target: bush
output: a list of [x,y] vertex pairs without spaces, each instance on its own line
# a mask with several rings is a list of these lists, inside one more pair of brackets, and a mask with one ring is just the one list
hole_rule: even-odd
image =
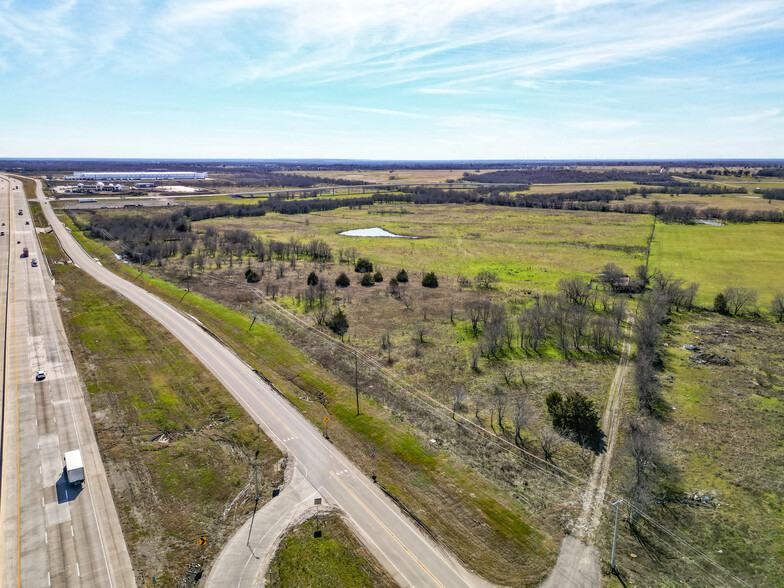
[[349,324],[346,316],[342,309],[339,309],[329,320],[327,324],[330,329],[331,330],[342,338],[348,330]]
[[422,280],[422,286],[430,288],[438,288],[438,281],[437,277],[434,272],[430,272],[425,274]]
[[359,258],[355,266],[355,272],[360,273],[367,273],[373,271],[373,264],[369,259],[365,258]]
[[729,308],[725,297],[723,293],[718,293],[714,300],[714,311],[720,314],[725,315],[729,315]]
[[315,272],[312,272],[308,275],[307,280],[307,285],[310,286],[314,286],[318,285],[319,281],[319,279]]
[[408,281],[408,277],[407,273],[405,269],[401,269],[396,276],[397,282],[402,283],[407,283]]
[[259,274],[250,268],[247,268],[244,275],[248,283],[258,283],[260,280]]
[[363,286],[367,287],[374,286],[375,282],[372,274],[370,273],[365,273],[362,277],[360,283]]
[[378,283],[379,282],[383,282],[383,277],[380,271],[377,271],[373,276],[374,281]]
[[350,280],[348,276],[343,272],[336,278],[335,283],[337,287],[344,288],[349,286],[350,282]]

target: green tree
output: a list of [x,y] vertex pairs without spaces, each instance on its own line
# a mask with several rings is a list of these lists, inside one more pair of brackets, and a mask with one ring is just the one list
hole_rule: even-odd
[[600,418],[594,402],[579,392],[572,393],[564,398],[559,392],[552,392],[546,398],[545,402],[555,428],[579,443],[583,447],[588,447],[598,453],[603,449],[603,442],[604,436],[599,425]]
[[339,309],[329,320],[327,324],[330,329],[336,334],[340,336],[342,340],[349,328],[349,324],[346,316],[342,309]]
[[398,283],[407,283],[409,279],[407,273],[405,269],[401,269],[397,274],[396,278]]
[[362,277],[360,283],[363,286],[367,287],[374,286],[375,282],[372,274],[370,273],[365,273]]
[[727,303],[726,298],[723,293],[718,293],[714,299],[714,303],[713,305],[714,311],[720,314],[725,315],[729,315],[729,308]]
[[438,281],[437,277],[434,272],[429,272],[424,275],[422,282],[422,286],[430,288],[438,288]]
[[336,286],[337,286],[341,288],[345,288],[349,286],[350,282],[350,280],[347,275],[343,272],[336,278],[335,282]]
[[367,273],[373,271],[373,265],[371,261],[367,258],[359,258],[356,263],[355,268],[355,272],[360,273]]
[[377,271],[373,276],[374,281],[378,283],[381,282],[383,282],[383,276],[381,272],[379,271]]
[[250,268],[247,268],[245,272],[245,277],[247,282],[250,283],[256,283],[260,281],[260,279],[259,275],[255,271]]
[[315,272],[312,271],[308,276],[307,281],[307,285],[310,286],[314,286],[318,285],[319,281],[319,279]]

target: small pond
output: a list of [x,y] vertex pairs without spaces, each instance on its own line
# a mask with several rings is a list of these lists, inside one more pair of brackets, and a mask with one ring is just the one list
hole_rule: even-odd
[[726,224],[724,223],[713,220],[699,219],[693,219],[691,222],[694,224],[701,224],[713,226],[723,226]]
[[419,237],[412,236],[398,235],[390,232],[378,227],[371,228],[357,229],[344,231],[338,234],[345,236],[362,237],[386,237],[403,238],[416,239]]

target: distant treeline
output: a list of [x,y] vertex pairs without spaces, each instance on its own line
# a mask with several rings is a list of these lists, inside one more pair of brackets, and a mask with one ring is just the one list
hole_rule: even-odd
[[[377,203],[445,204],[480,204],[512,207],[623,213],[630,214],[651,214],[665,222],[689,223],[701,219],[737,223],[766,222],[784,222],[784,214],[780,211],[753,211],[712,207],[700,209],[690,206],[664,204],[658,200],[648,201],[621,202],[630,194],[645,194],[648,189],[634,188],[615,190],[585,190],[576,192],[517,195],[483,189],[467,191],[419,187],[400,193],[378,193],[367,197],[299,199],[270,198],[250,204],[226,204],[190,206],[157,216],[148,216],[131,213],[125,214],[94,213],[88,224],[76,223],[93,238],[106,238],[134,244],[134,250],[153,258],[165,257],[176,254],[179,242],[190,231],[192,222],[225,217],[259,217],[271,212],[283,214],[302,214],[346,208],[359,208]],[[784,190],[777,190],[777,197],[784,199]]]
[[465,173],[463,178],[467,181],[487,183],[524,183],[528,184],[587,183],[592,183],[612,181],[628,181],[638,183],[669,185],[677,185],[681,183],[666,174],[609,169],[600,171],[585,171],[574,169],[545,167],[537,169],[520,169],[495,171],[477,174]]
[[302,174],[278,172],[256,167],[258,168],[244,168],[231,170],[231,178],[212,178],[210,186],[218,187],[223,186],[262,186],[288,188],[306,188],[313,187],[319,184],[337,185],[346,186],[365,185],[369,182],[357,180],[348,180],[323,177],[307,176]]
[[767,199],[784,200],[784,189],[779,188],[777,189],[767,189],[759,191],[757,194]]
[[758,171],[755,175],[761,177],[784,177],[784,166],[776,166],[772,167],[767,167],[762,169]]

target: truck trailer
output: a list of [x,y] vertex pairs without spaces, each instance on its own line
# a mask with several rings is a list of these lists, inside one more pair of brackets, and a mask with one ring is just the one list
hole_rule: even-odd
[[67,481],[71,484],[81,484],[85,479],[84,467],[80,450],[73,450],[75,451],[66,452],[64,456],[65,464],[65,469]]
[[29,251],[27,247],[24,247],[23,250],[22,257],[27,258],[29,255]]

